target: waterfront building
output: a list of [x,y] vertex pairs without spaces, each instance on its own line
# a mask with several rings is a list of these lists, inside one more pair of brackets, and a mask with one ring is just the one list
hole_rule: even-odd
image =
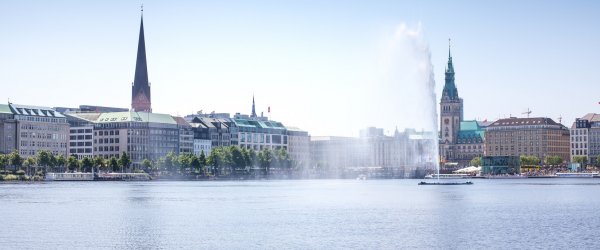
[[499,119],[487,127],[485,133],[486,156],[513,156],[528,155],[535,156],[542,160],[547,156],[559,156],[564,160],[569,160],[569,130],[563,125],[554,121],[550,118],[539,117],[535,118],[522,118],[510,117],[512,118]]
[[598,164],[598,158],[600,155],[600,114],[589,113],[580,118],[577,118],[570,128],[570,161],[573,162],[575,156],[583,156],[587,157],[588,164]]
[[229,118],[215,118],[203,115],[189,115],[185,117],[185,118],[192,127],[193,135],[193,139],[207,140],[211,140],[211,148],[224,146],[237,145],[237,135],[233,139],[230,129],[232,123]]
[[516,174],[520,174],[521,170],[520,161],[520,156],[484,156],[481,161],[482,163],[482,168],[481,173],[484,175],[498,175],[509,174],[513,175]]
[[196,156],[200,156],[203,151],[206,157],[207,156],[210,154],[210,153],[212,149],[212,141],[207,139],[193,139],[193,152]]
[[34,157],[38,151],[45,150],[56,155],[62,155],[67,156],[68,151],[69,133],[69,126],[64,115],[48,107],[43,107],[14,104],[10,103],[7,105],[0,105],[0,131],[0,137],[3,141],[0,145],[0,151],[4,153],[9,153],[16,150],[23,158]]
[[17,122],[14,118],[14,115],[12,111],[9,106],[10,105],[0,104],[0,154],[7,154],[17,150],[18,149],[17,145]]
[[294,159],[298,167],[306,167],[310,162],[310,148],[309,150],[310,142],[310,136],[307,131],[302,130],[296,127],[286,126],[287,133],[288,137],[288,145],[287,147],[290,158]]
[[180,117],[173,117],[177,123],[177,124],[179,131],[179,154],[190,154],[194,153],[194,133],[192,127],[184,118]]
[[465,121],[463,115],[463,99],[459,97],[455,81],[455,73],[451,54],[449,49],[448,63],[445,72],[445,82],[440,103],[440,134],[439,149],[440,159],[442,163],[450,163],[446,166],[453,166],[457,168],[468,166],[471,160],[475,157],[484,155],[484,144],[485,138],[484,127],[486,123],[472,120]]
[[360,132],[361,137],[342,137],[324,136],[310,137],[310,165],[312,169],[325,175],[336,177],[344,176],[351,177],[359,173],[368,172],[374,174],[380,174],[386,177],[394,177],[399,178],[424,175],[425,171],[433,169],[437,163],[435,146],[436,135],[431,132],[418,132],[412,129],[406,129],[403,133],[396,130],[393,136],[384,135],[382,129],[368,128]]
[[145,112],[152,112],[151,103],[151,93],[150,84],[148,80],[148,74],[146,57],[145,42],[143,20],[143,15],[140,24],[140,28],[135,72],[133,85],[132,86],[132,111]]
[[68,113],[64,113],[65,116],[70,126],[69,139],[69,155],[74,155],[80,160],[86,157],[93,157],[93,135],[94,125],[93,121],[98,117],[98,114],[91,114],[91,120],[81,117],[71,115]]
[[77,108],[61,107],[54,107],[53,109],[63,114],[70,113],[80,113],[84,112],[93,113],[117,112],[126,112],[130,110],[126,108],[108,107],[92,105],[81,105]]

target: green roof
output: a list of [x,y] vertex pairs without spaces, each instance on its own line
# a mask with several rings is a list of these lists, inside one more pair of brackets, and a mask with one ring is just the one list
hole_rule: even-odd
[[458,142],[459,144],[464,143],[482,143],[484,139],[485,131],[484,129],[480,127],[477,121],[471,120],[473,121],[462,121],[460,124],[460,129],[458,133]]
[[12,110],[11,112],[9,105],[4,104],[0,104],[0,113],[3,113],[12,114]]
[[111,112],[107,113],[102,113],[95,122],[101,123],[120,122],[146,122],[157,123],[172,124],[176,125],[178,123],[170,115],[166,114],[162,114],[143,112]]

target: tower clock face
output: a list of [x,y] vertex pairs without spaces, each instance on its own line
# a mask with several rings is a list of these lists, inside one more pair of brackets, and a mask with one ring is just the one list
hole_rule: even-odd
[[446,125],[449,124],[449,119],[445,119],[444,122]]

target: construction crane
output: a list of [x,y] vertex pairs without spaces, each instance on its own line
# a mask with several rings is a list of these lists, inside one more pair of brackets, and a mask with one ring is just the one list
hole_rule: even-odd
[[526,111],[521,114],[526,114],[527,116],[527,118],[529,118],[531,113],[533,112],[528,108],[527,111]]

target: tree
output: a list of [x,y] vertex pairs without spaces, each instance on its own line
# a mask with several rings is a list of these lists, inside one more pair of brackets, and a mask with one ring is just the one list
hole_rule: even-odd
[[78,170],[80,166],[79,162],[75,156],[73,155],[72,155],[67,158],[67,167],[69,170],[70,171],[74,172]]
[[94,165],[94,161],[88,157],[84,157],[81,161],[82,172],[91,172]]
[[57,157],[59,158],[56,158],[56,166],[61,167],[61,168],[64,167],[67,161],[64,156],[64,154],[63,156],[62,154]]
[[596,166],[599,167],[600,167],[600,156],[599,154],[596,158]]
[[3,174],[6,170],[7,165],[8,167],[9,160],[8,156],[3,154],[0,154],[0,169],[1,167],[3,171],[2,172]]
[[108,162],[108,165],[110,169],[114,172],[116,172],[120,171],[120,167],[119,160],[118,161],[116,157],[111,157]]
[[196,173],[201,173],[201,166],[202,168],[199,158],[192,154],[190,162],[190,166],[193,168]]
[[[24,160],[23,164],[27,169],[27,171],[26,171],[28,175],[32,175],[31,174],[29,170],[31,167],[35,167],[36,163],[36,162],[35,158],[31,157],[28,157],[28,158]],[[35,170],[34,168],[34,172],[36,172]]]
[[13,151],[13,152],[9,154],[9,165],[13,167],[15,171],[23,165],[24,160],[17,151]]
[[574,162],[579,163],[583,166],[585,166],[585,163],[586,165],[588,161],[587,156],[574,156],[573,159]]
[[553,155],[555,156],[546,156],[544,159],[544,163],[547,165],[555,166],[560,165],[563,163],[563,159],[559,156]]
[[187,168],[188,169],[191,165],[191,154],[180,154],[177,160],[180,173],[181,174],[185,174]]
[[142,166],[144,169],[144,171],[150,172],[152,169],[152,165],[153,165],[151,161],[147,159],[144,159],[142,162]]
[[479,157],[475,157],[470,161],[470,165],[472,166],[476,166],[477,167],[481,166],[481,157],[477,156]]
[[50,171],[54,172],[56,171],[55,168],[57,165],[57,158],[54,154],[50,154],[49,157],[49,164],[48,166],[50,167]]
[[217,147],[212,149],[207,159],[207,164],[212,167],[211,171],[213,175],[219,175],[221,171],[221,169],[224,165],[224,161],[225,161],[222,153],[222,149],[221,147]]
[[538,157],[534,156],[521,155],[520,158],[521,165],[530,165],[528,166],[536,165],[540,164],[540,161]]
[[249,166],[253,167],[257,165],[257,155],[256,151],[252,148],[248,150],[249,165]]
[[131,163],[131,161],[127,153],[126,152],[122,152],[121,156],[118,161],[118,163],[122,168],[124,171],[128,169]]
[[156,161],[155,168],[158,169],[160,171],[162,171],[166,170],[166,157],[161,157]]
[[292,168],[292,161],[286,149],[282,148],[278,150],[277,151],[277,160],[280,168],[281,168],[289,172]]
[[243,169],[246,167],[246,160],[242,152],[239,148],[240,147],[232,146],[229,149],[231,156],[231,162],[234,169],[234,170]]
[[204,175],[206,174],[206,170],[205,166],[207,165],[207,161],[204,151],[202,150],[200,155],[198,159],[199,159],[200,167],[201,168]]
[[107,163],[105,159],[100,156],[97,156],[93,158],[93,165],[99,170],[103,170],[103,171],[107,170]]
[[164,168],[169,172],[175,171],[173,170],[175,169],[177,162],[177,154],[176,156],[174,152],[170,152],[166,155],[164,163]]
[[51,159],[52,154],[49,152],[45,150],[41,150],[40,152],[39,150],[36,156],[38,165],[45,167],[51,166],[52,164],[52,157]]
[[265,148],[258,154],[258,159],[260,167],[263,169],[265,175],[269,175],[270,174],[270,170],[273,157],[271,149]]

